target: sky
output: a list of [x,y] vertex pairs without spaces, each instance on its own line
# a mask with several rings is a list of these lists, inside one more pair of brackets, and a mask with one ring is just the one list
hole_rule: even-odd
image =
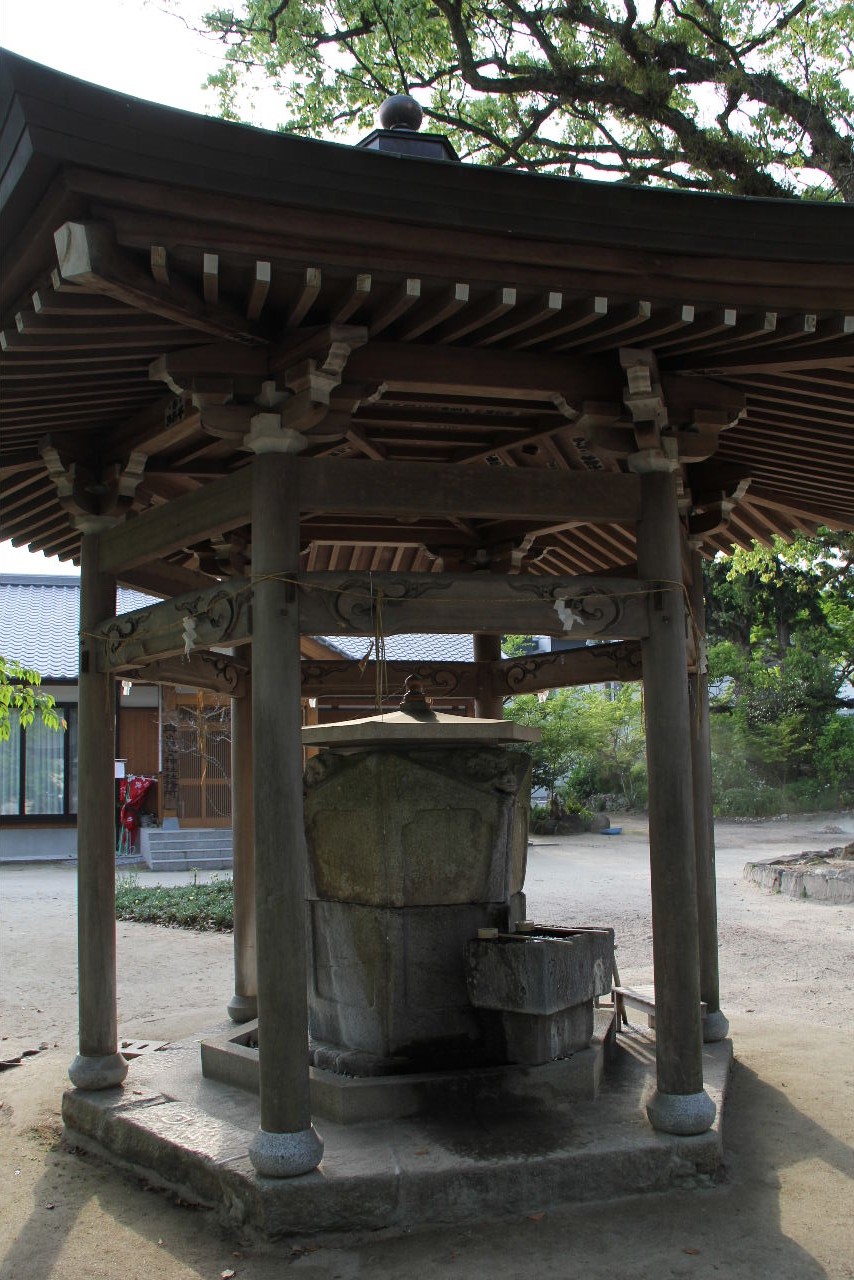
[[[169,8],[168,0],[39,0],[39,4],[26,4],[16,0],[0,0],[0,46],[59,70],[132,95],[203,114],[215,114],[214,96],[203,88],[205,78],[222,64],[221,44],[194,31]],[[0,573],[76,574],[73,564],[31,553],[0,542]],[[251,115],[252,122],[271,129],[278,123],[275,93],[260,91],[254,96]],[[214,6],[213,0],[181,0],[181,11],[192,20]]]

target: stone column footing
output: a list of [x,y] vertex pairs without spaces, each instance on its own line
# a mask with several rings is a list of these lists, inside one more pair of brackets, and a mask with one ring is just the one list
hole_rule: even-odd
[[69,1068],[68,1075],[73,1085],[77,1088],[87,1090],[102,1090],[121,1085],[128,1073],[128,1063],[119,1052],[107,1055],[99,1056],[76,1055]]
[[236,1023],[243,1023],[257,1018],[257,996],[240,995],[235,993],[230,1000],[227,1006],[227,1012],[230,1019]]
[[252,1019],[257,1018],[257,996],[238,996],[235,992],[225,1009],[233,1023],[251,1023]]
[[716,1113],[716,1105],[704,1090],[695,1093],[682,1095],[665,1093],[656,1091],[647,1105],[647,1116],[653,1128],[659,1131],[679,1135],[696,1135],[704,1133],[709,1130],[714,1121]]
[[257,1173],[263,1177],[284,1178],[298,1176],[315,1170],[319,1164],[324,1150],[323,1142],[312,1125],[310,1128],[296,1132],[274,1133],[259,1129],[249,1148],[249,1157]]
[[714,1010],[707,1013],[703,1020],[703,1042],[708,1043],[716,1043],[727,1038],[729,1031],[729,1022],[721,1010]]

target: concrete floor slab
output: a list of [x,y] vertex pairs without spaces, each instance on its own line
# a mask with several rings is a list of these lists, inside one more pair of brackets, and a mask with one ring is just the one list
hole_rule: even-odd
[[656,1081],[654,1035],[633,1027],[618,1036],[618,1048],[596,1101],[558,1102],[530,1099],[511,1111],[484,1098],[430,1116],[350,1125],[319,1122],[326,1150],[318,1171],[287,1181],[258,1177],[245,1154],[258,1125],[257,1096],[202,1076],[197,1038],[132,1061],[125,1088],[101,1092],[67,1091],[62,1104],[68,1139],[177,1192],[182,1198],[212,1206],[228,1225],[254,1228],[271,1237],[383,1229],[403,1231],[422,1223],[475,1221],[513,1211],[532,1212],[559,1204],[590,1201],[709,1182],[720,1167],[722,1114],[732,1052],[731,1041],[703,1046],[705,1086],[718,1107],[714,1128],[700,1137],[676,1137],[653,1132],[643,1109]]

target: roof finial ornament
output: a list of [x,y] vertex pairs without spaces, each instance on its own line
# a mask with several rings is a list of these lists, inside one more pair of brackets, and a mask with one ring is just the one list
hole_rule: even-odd
[[396,94],[387,98],[379,107],[378,118],[380,127],[387,130],[405,129],[411,131],[417,131],[420,127],[423,120],[423,111],[421,106],[414,98],[407,94]]

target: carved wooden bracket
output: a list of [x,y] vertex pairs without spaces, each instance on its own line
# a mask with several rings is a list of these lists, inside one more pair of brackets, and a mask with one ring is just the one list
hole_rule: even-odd
[[132,503],[138,486],[143,476],[147,455],[141,451],[132,451],[126,463],[116,462],[103,469],[100,477],[92,468],[70,459],[64,459],[49,437],[45,437],[40,443],[39,450],[51,479],[55,484],[60,505],[76,520],[90,521],[96,519],[102,528],[109,527],[104,522],[112,518],[112,523],[118,523]]

